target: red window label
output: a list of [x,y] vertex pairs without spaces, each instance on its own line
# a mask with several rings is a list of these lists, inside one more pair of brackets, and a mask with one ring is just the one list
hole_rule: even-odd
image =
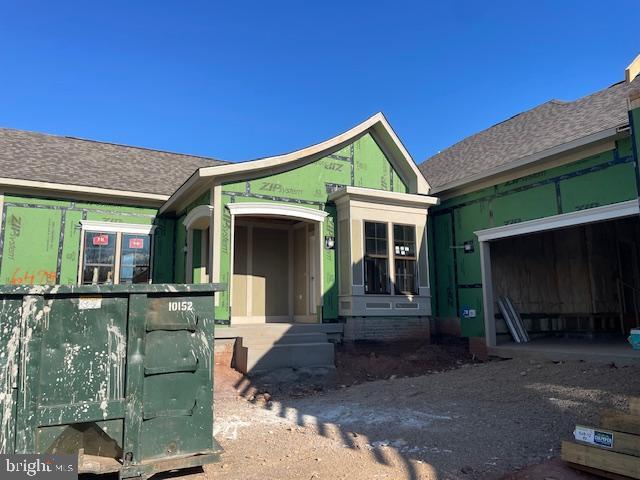
[[129,248],[132,249],[139,249],[144,248],[144,239],[142,238],[130,238],[129,241]]
[[92,241],[93,245],[96,246],[105,246],[109,244],[109,236],[105,234],[97,234],[93,236]]

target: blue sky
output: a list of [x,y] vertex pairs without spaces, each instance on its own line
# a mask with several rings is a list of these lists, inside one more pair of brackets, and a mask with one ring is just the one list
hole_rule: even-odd
[[574,99],[622,80],[625,66],[639,53],[640,2],[633,0],[610,2],[584,0],[488,1],[427,2],[397,0],[393,2],[324,0],[320,2],[157,1],[0,1],[0,126],[74,136],[234,160],[244,160],[291,151],[325,139],[347,129],[378,111],[383,111],[417,162],[477,131],[552,98]]

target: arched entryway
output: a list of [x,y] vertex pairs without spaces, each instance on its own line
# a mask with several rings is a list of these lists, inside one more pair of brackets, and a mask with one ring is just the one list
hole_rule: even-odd
[[209,205],[200,205],[191,210],[185,218],[183,223],[186,228],[187,236],[187,240],[185,281],[188,283],[206,283],[210,281],[212,268],[210,241],[213,215],[213,207]]
[[283,322],[310,323],[317,322],[321,311],[323,286],[322,281],[322,225],[327,214],[323,211],[296,205],[268,204],[247,202],[229,204],[232,229],[232,250],[230,291],[232,324]]

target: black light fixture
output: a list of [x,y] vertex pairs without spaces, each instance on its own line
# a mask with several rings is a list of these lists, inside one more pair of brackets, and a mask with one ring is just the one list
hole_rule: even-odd
[[473,253],[474,251],[474,246],[473,241],[467,241],[463,243],[464,252],[467,253]]
[[329,250],[333,250],[335,246],[335,237],[333,236],[325,236],[325,248]]

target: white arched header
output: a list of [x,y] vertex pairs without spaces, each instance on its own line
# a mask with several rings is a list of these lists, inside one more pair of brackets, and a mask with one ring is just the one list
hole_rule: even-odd
[[184,226],[189,230],[195,228],[205,228],[209,226],[209,222],[210,218],[213,213],[213,207],[209,205],[200,205],[189,212],[183,222]]
[[295,218],[301,220],[323,222],[328,215],[328,213],[321,210],[314,209],[297,205],[293,205],[270,203],[241,202],[243,203],[230,203],[226,205],[232,215],[249,215],[268,216],[286,218]]

